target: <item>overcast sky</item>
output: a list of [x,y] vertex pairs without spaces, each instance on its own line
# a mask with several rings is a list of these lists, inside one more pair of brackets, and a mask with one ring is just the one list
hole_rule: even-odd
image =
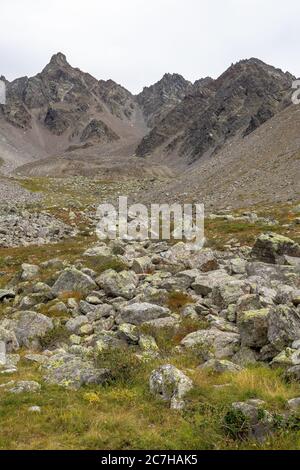
[[69,62],[100,79],[111,78],[135,93],[139,92],[143,87],[159,80],[165,72],[179,73],[191,81],[207,76],[217,77],[232,63],[244,58],[256,57],[300,77],[299,42],[300,0],[123,0],[0,0],[0,73],[10,80],[25,75],[32,76],[42,70],[53,54],[59,51],[65,53]]

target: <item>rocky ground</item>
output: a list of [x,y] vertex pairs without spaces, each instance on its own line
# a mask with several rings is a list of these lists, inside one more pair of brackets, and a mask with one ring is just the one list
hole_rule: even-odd
[[40,198],[39,194],[34,194],[31,192],[27,191],[21,187],[12,180],[10,178],[6,178],[0,175],[0,207],[6,208],[12,204],[27,204],[36,203]]
[[[0,410],[2,425],[0,448],[193,448],[197,449],[276,448],[299,448],[300,364],[300,283],[299,206],[295,205],[234,213],[226,212],[210,214],[206,223],[206,247],[200,251],[190,251],[184,242],[116,241],[100,242],[95,238],[92,199],[97,191],[100,201],[109,192],[107,187],[99,191],[99,185],[89,180],[90,193],[83,179],[66,181],[63,189],[55,179],[44,188],[44,194],[36,193],[43,208],[34,207],[10,208],[1,212],[0,255]],[[22,186],[40,191],[43,181],[22,181]],[[113,197],[126,188],[119,185],[109,188]],[[63,199],[65,206],[58,209],[58,201]],[[83,191],[86,198],[79,199]]]

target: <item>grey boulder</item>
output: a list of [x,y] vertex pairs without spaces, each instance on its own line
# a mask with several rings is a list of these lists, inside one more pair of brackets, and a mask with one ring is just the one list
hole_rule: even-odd
[[134,325],[139,325],[146,322],[157,319],[167,317],[170,315],[170,309],[157,305],[144,302],[145,303],[135,303],[127,306],[121,309],[120,316],[122,323],[130,323]]
[[79,389],[82,385],[97,384],[104,384],[110,377],[110,371],[107,369],[97,369],[92,362],[75,355],[66,353],[59,353],[52,356],[42,367],[45,382],[49,384],[55,384],[70,389]]
[[40,391],[42,386],[38,383],[34,381],[18,381],[11,386],[13,387],[7,388],[9,392],[14,394],[27,393],[35,393]]
[[60,275],[53,286],[52,291],[55,296],[67,292],[72,292],[87,293],[92,290],[96,288],[96,284],[92,278],[86,274],[80,271],[75,268],[66,268]]
[[133,298],[139,281],[137,274],[132,271],[123,271],[119,273],[111,269],[101,274],[96,280],[98,285],[104,290],[106,294],[116,297],[123,297],[129,300]]
[[24,311],[17,313],[17,321],[15,329],[15,334],[20,346],[30,347],[34,347],[39,345],[39,339],[43,338],[45,334],[53,329],[53,323],[52,319],[40,313],[35,312],[31,311]]
[[150,392],[157,398],[170,403],[170,407],[173,409],[182,409],[184,406],[184,396],[193,388],[193,383],[191,379],[187,377],[184,373],[172,365],[164,365],[152,372],[149,380]]
[[188,335],[181,341],[180,345],[187,349],[195,349],[202,353],[204,358],[209,359],[215,358],[220,359],[231,357],[237,352],[240,344],[240,338],[239,334],[231,332],[224,332],[214,328],[207,330],[199,330]]
[[267,233],[259,236],[256,241],[251,253],[253,257],[261,261],[269,263],[278,263],[282,262],[283,256],[288,255],[294,257],[300,257],[300,245],[294,241],[284,236],[280,235],[276,233]]
[[238,325],[241,337],[241,342],[242,346],[260,348],[268,343],[268,325],[269,309],[260,309],[258,310],[253,310],[245,311],[240,314],[238,318]]
[[275,347],[277,351],[280,351],[286,347],[291,345],[292,342],[300,339],[300,311],[294,307],[291,307],[287,305],[279,305],[271,310],[268,319],[268,338],[270,343]]

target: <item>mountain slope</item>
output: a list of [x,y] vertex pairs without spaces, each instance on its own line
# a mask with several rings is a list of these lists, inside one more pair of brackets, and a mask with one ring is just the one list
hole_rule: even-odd
[[270,204],[275,202],[300,201],[300,106],[291,105],[278,113],[272,118],[250,134],[241,139],[238,135],[227,143],[211,157],[207,154],[193,164],[178,177],[174,177],[162,187],[156,186],[149,192],[143,195],[145,201],[150,200],[154,202],[172,202],[179,201],[183,203],[191,202],[204,203],[206,210],[219,209],[229,207],[249,207],[254,204]]
[[142,140],[137,149],[137,155],[143,156],[160,152],[161,157],[169,155],[173,156],[175,162],[181,159],[187,164],[199,159],[207,152],[211,154],[221,148],[227,140],[238,134],[242,137],[250,133],[290,103],[289,96],[293,79],[292,75],[265,64],[257,59],[252,59],[239,62],[231,67],[216,80],[207,79],[196,82],[184,99],[167,114]]
[[0,133],[1,139],[0,150],[6,160],[15,166],[27,161],[63,154],[75,147],[77,151],[90,147],[93,155],[109,152],[112,148],[117,148],[119,155],[129,156],[145,132],[146,128],[142,113],[133,95],[122,87],[111,80],[105,81],[99,81],[90,75],[70,66],[63,54],[59,53],[52,57],[49,64],[37,76],[30,78],[24,77],[7,84],[7,104],[0,107]]

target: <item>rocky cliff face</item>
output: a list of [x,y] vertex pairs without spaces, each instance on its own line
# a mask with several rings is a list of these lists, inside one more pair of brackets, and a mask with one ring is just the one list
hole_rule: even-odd
[[272,117],[290,103],[289,96],[293,79],[292,75],[267,65],[256,59],[244,60],[232,66],[216,80],[206,79],[197,81],[193,87],[188,89],[186,96],[162,119],[140,143],[137,150],[138,155],[143,156],[153,153],[158,150],[166,154],[174,153],[186,159],[188,164],[198,159],[207,152],[212,153],[219,149],[232,137],[237,135],[246,136]]
[[145,87],[141,93],[137,96],[137,100],[142,109],[149,127],[152,128],[162,120],[175,106],[179,104],[191,88],[192,84],[186,80],[179,74],[165,74],[160,81],[149,87]]
[[165,146],[172,141],[183,131],[188,128],[199,113],[203,113],[207,108],[211,98],[214,94],[213,83],[215,82],[211,79],[203,79],[205,80],[196,82],[193,87],[189,87],[186,95],[172,108],[165,115],[142,140],[137,149],[137,156],[145,156],[154,152],[158,149]]
[[122,87],[111,80],[105,81],[99,81],[87,73],[72,67],[61,52],[52,57],[48,65],[39,74],[32,78],[24,77],[7,83],[7,104],[0,107],[0,123],[12,125],[15,130],[11,130],[11,135],[20,130],[28,134],[38,147],[58,148],[56,143],[60,141],[59,150],[63,152],[72,144],[78,144],[89,141],[94,144],[115,142],[125,136],[135,134],[132,130],[137,111],[139,107],[134,96]]

